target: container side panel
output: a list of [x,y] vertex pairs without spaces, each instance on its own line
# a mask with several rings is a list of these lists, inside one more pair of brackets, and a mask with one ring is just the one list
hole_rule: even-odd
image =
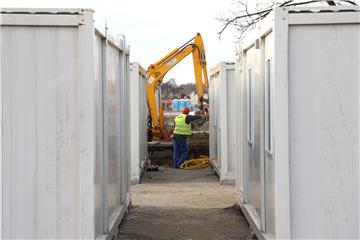
[[262,114],[263,108],[262,110],[263,93],[262,82],[260,78],[260,67],[261,65],[259,57],[259,51],[255,51],[255,63],[253,67],[253,90],[252,88],[253,94],[253,131],[254,139],[253,146],[255,150],[254,153],[254,161],[252,165],[252,169],[254,172],[253,179],[254,187],[254,191],[256,188],[256,192],[253,192],[253,198],[256,208],[257,213],[258,213],[260,218],[262,218],[261,213],[261,198],[262,192],[261,183],[262,185],[261,176],[261,170],[262,166],[261,165],[263,162],[261,158],[262,154],[260,149],[262,149],[260,140],[261,134],[262,125],[261,127],[262,119]]
[[96,92],[96,152],[95,173],[95,177],[94,181],[95,185],[95,236],[103,234],[104,218],[104,211],[103,206],[104,202],[103,195],[105,193],[103,188],[104,180],[103,182],[104,166],[103,167],[104,159],[104,133],[103,102],[103,53],[102,49],[103,49],[102,41],[100,36],[96,36],[94,47],[95,60],[94,67],[95,76]]
[[78,110],[77,108],[79,122],[77,124],[80,132],[78,149],[79,159],[79,165],[80,187],[79,191],[80,199],[79,203],[80,219],[80,226],[78,230],[80,233],[80,238],[87,239],[95,237],[94,223],[95,211],[95,203],[94,198],[95,194],[94,187],[94,183],[96,148],[95,150],[96,142],[95,138],[96,136],[96,122],[95,117],[96,113],[96,109],[94,70],[94,41],[95,41],[92,11],[85,11],[83,18],[83,23],[79,28],[79,37],[78,42],[79,54],[79,80],[77,84],[77,89],[79,89],[76,96],[79,103]]
[[[265,183],[264,181],[265,187],[265,219],[266,217],[265,224],[266,232],[275,237],[275,198],[274,194],[275,174],[275,161],[272,157],[265,153],[265,164],[264,162],[265,170]],[[274,35],[272,31],[271,33],[264,38],[264,54],[263,65],[268,59],[271,63],[275,62],[273,57],[274,53]],[[272,83],[274,79],[273,76],[273,65],[274,64],[270,64],[270,68],[269,73]],[[274,94],[274,91],[269,90]],[[269,115],[272,116],[272,113]],[[271,88],[272,87],[270,83]],[[271,105],[271,99],[270,102]],[[270,96],[271,98],[271,93]]]
[[236,101],[236,110],[237,116],[236,131],[237,153],[237,157],[235,161],[236,165],[236,174],[235,178],[236,184],[236,191],[237,195],[241,198],[239,203],[242,203],[243,199],[243,193],[244,185],[243,180],[244,176],[243,172],[244,168],[243,160],[244,150],[243,152],[244,142],[243,138],[244,134],[244,125],[243,127],[244,111],[245,107],[244,106],[245,101],[243,100],[245,96],[244,97],[244,93],[243,80],[244,82],[242,67],[244,57],[239,51],[236,57],[235,74],[236,86],[235,84],[236,90],[236,96],[234,100]]
[[147,107],[146,96],[146,81],[145,77],[141,72],[141,66],[137,63],[131,63],[130,68],[130,78],[129,82],[130,92],[130,115],[131,119],[130,124],[131,151],[131,180],[137,183],[140,179],[140,176],[144,162],[147,157],[146,150],[147,139],[146,120],[146,111]]
[[127,129],[125,141],[127,143],[126,147],[127,151],[126,159],[125,157],[126,167],[125,172],[126,172],[125,176],[126,184],[126,197],[124,202],[123,200],[123,204],[126,205],[129,198],[129,195],[131,187],[131,170],[130,151],[130,147],[128,139],[130,138],[130,125],[131,119],[130,112],[131,114],[130,103],[130,88],[129,84],[130,78],[130,58],[129,53],[124,52],[125,58],[125,62],[124,66],[126,86],[126,94],[125,96],[127,100],[125,103],[126,105],[126,111],[125,113],[127,118],[126,119],[126,123]]
[[[214,154],[213,152],[214,147],[213,143],[214,135],[213,130],[214,120],[213,115],[213,111],[210,111],[209,114],[209,158],[212,159],[213,159]],[[210,76],[209,83],[209,91],[208,89],[209,95],[209,105],[214,106],[212,105],[213,101],[212,99],[213,93],[213,89],[212,76]]]
[[211,70],[210,83],[210,90],[209,88],[211,110],[210,113],[210,137],[209,141],[210,149],[210,158],[220,178],[220,182],[234,180],[235,172],[236,142],[236,105],[235,101],[236,95],[235,76],[234,63],[230,62],[221,62]]
[[127,163],[130,161],[130,155],[128,155],[130,148],[127,147],[130,138],[128,134],[129,127],[128,122],[128,118],[127,105],[129,104],[128,93],[129,89],[127,87],[127,81],[130,81],[126,77],[126,70],[125,66],[126,62],[126,57],[123,52],[119,52],[120,74],[119,84],[120,96],[120,101],[119,106],[121,114],[120,115],[120,140],[121,138],[120,144],[121,144],[119,148],[121,152],[120,157],[120,168],[121,176],[119,184],[121,185],[121,189],[120,194],[121,195],[120,202],[121,204],[125,203],[126,199],[127,188],[128,184],[126,175],[130,174],[129,176],[131,177],[131,172],[129,174],[126,167],[129,167],[129,171],[131,171],[131,166]]
[[[130,195],[129,195],[131,184],[131,174],[130,143],[129,139],[130,139],[130,88],[129,84],[130,78],[130,64],[128,50],[124,51],[121,51],[120,56],[122,56],[120,61],[121,67],[121,72],[123,85],[120,84],[120,86],[123,86],[123,91],[121,91],[122,96],[121,98],[123,103],[121,112],[123,116],[124,122],[121,128],[123,131],[121,134],[123,144],[121,145],[123,153],[122,158],[122,166],[121,173],[123,177],[121,182],[120,182],[122,190],[121,195],[121,203],[125,209],[130,200]],[[124,46],[126,46],[125,38],[123,40]]]
[[139,89],[140,95],[140,110],[139,108],[140,114],[140,118],[139,125],[140,133],[139,131],[140,137],[140,157],[139,155],[140,163],[139,168],[143,167],[148,157],[147,144],[147,123],[146,125],[147,117],[147,88],[147,83],[145,75],[144,75],[140,73],[139,77],[140,85]]
[[131,162],[131,181],[139,181],[140,157],[140,132],[139,124],[140,118],[140,110],[141,106],[140,101],[140,85],[139,64],[132,63],[130,69],[130,80],[129,84],[130,90],[130,114],[131,118],[130,125],[130,149],[131,149],[130,153],[131,157],[130,156]]
[[338,25],[290,26],[289,47],[290,115],[291,215],[291,228],[292,238],[333,238],[342,239],[346,238],[359,239],[359,217],[358,213],[359,201],[359,100],[359,24]]
[[[245,98],[249,101],[248,107],[249,109],[246,113],[245,126],[247,127],[248,137],[249,139],[251,136],[251,141],[247,140],[244,149],[245,153],[244,154],[246,163],[245,167],[245,171],[247,171],[246,178],[246,200],[254,210],[254,214],[259,218],[253,220],[259,222],[261,214],[261,179],[260,156],[260,116],[261,92],[259,77],[259,58],[258,53],[254,46],[246,51],[245,69],[244,67],[246,83],[246,94],[249,95]],[[251,117],[248,117],[250,113]]]
[[220,181],[224,180],[225,175],[227,167],[228,155],[228,151],[227,146],[228,148],[227,137],[228,136],[227,129],[227,101],[226,94],[227,96],[226,76],[227,72],[226,71],[226,66],[224,62],[219,63],[219,72],[218,76],[216,80],[217,84],[217,109],[216,114],[218,126],[217,133],[218,131],[217,144],[218,152],[217,161],[219,172],[221,173],[220,177]]
[[[234,65],[230,65],[226,71],[226,83],[227,91],[226,89],[227,95],[225,96],[227,99],[227,114],[226,118],[228,122],[227,126],[228,142],[228,162],[227,167],[229,169],[223,169],[229,173],[233,176],[235,172],[235,163],[237,155],[237,146],[236,137],[237,133],[236,129],[237,119],[236,108],[237,104],[235,98],[236,100],[236,89],[235,74]],[[224,117],[226,116],[221,116]]]
[[209,90],[209,103],[211,107],[212,105],[212,109],[209,114],[209,129],[210,133],[209,140],[209,151],[211,160],[215,161],[216,163],[218,160],[218,153],[220,145],[218,145],[218,112],[218,99],[219,101],[218,94],[218,85],[219,73],[215,73],[217,74],[211,75],[209,85],[210,83]]
[[107,45],[106,52],[107,56],[106,58],[107,80],[106,78],[107,94],[106,98],[107,104],[107,109],[105,110],[108,117],[107,127],[108,127],[108,166],[108,194],[108,212],[110,218],[115,211],[117,207],[121,205],[121,189],[120,185],[121,180],[120,171],[121,158],[120,141],[120,137],[119,100],[120,90],[119,86],[120,76],[120,60],[119,51],[110,45]]
[[217,73],[214,77],[214,101],[215,103],[214,108],[215,128],[215,132],[216,132],[215,136],[215,141],[214,143],[216,148],[214,161],[217,163],[218,167],[221,167],[221,163],[220,160],[222,155],[221,140],[221,127],[220,108],[221,105],[220,100],[221,95],[220,93],[221,89],[220,88],[220,73]]
[[80,187],[79,178],[79,122],[80,114],[78,94],[78,33],[77,28],[66,27],[22,27],[2,27],[1,39],[3,44],[2,65],[3,100],[4,114],[4,153],[4,197],[3,230],[4,238],[74,238],[79,237],[79,219],[80,215],[79,198]]
[[210,97],[210,104],[212,107],[210,113],[210,137],[209,141],[210,149],[210,158],[220,178],[220,182],[234,180],[235,172],[235,152],[237,151],[236,146],[236,112],[234,100],[236,95],[234,63],[228,62],[221,62],[211,70],[209,95]]

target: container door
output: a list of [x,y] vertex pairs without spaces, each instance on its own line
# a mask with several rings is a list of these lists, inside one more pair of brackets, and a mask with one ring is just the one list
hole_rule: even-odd
[[263,143],[262,148],[263,156],[264,164],[263,162],[264,170],[264,201],[263,205],[264,209],[263,213],[264,213],[262,224],[262,230],[271,236],[275,236],[275,218],[274,195],[274,171],[273,148],[272,113],[272,100],[273,93],[272,89],[273,75],[273,61],[272,57],[273,53],[273,33],[271,33],[264,38],[262,49],[263,49],[263,90],[264,88],[263,112],[264,116],[263,117],[264,122],[263,125]]
[[[245,158],[246,164],[245,168],[246,172],[246,194],[245,198],[247,204],[246,206],[254,221],[260,227],[261,211],[261,201],[262,191],[261,184],[260,151],[260,111],[261,99],[259,94],[261,93],[259,86],[259,81],[256,81],[255,74],[256,69],[252,63],[246,70],[246,132],[246,153],[247,157]],[[253,59],[255,61],[255,55]],[[250,57],[248,60],[251,61]]]

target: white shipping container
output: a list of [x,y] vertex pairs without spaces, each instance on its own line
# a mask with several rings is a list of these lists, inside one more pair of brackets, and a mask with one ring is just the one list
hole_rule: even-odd
[[237,126],[235,101],[236,97],[235,64],[234,62],[221,62],[210,70],[209,93],[209,104],[211,107],[209,119],[209,129],[210,133],[209,140],[210,163],[214,168],[218,175],[221,183],[234,183],[235,179],[235,164],[237,156],[237,147],[236,126]]
[[147,142],[147,127],[146,123],[147,119],[147,88],[146,73],[139,63],[134,62],[130,64],[130,104],[131,112],[130,110],[131,120],[130,125],[131,161],[131,181],[134,183],[139,183],[140,179],[145,167],[146,160],[148,159]]
[[359,114],[360,19],[359,7],[342,7],[298,8],[277,8],[254,29],[243,42],[237,56],[236,74],[238,79],[239,125],[238,129],[239,155],[236,186],[238,201],[246,216],[259,238],[276,239],[304,238],[319,239],[359,239],[360,222],[359,217]]
[[130,166],[128,162],[128,146],[126,142],[128,135],[128,103],[126,82],[129,77],[129,49],[125,44],[125,39],[109,39],[94,28],[92,10],[84,9],[1,9],[0,35],[1,43],[1,100],[0,108],[2,129],[1,134],[1,185],[1,235],[4,239],[21,238],[31,239],[40,238],[79,238],[88,239],[113,237],[129,203]]

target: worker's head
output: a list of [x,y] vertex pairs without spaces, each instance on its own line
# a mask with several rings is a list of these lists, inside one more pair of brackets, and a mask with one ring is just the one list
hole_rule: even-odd
[[182,113],[184,114],[188,114],[190,111],[191,110],[187,107],[184,107]]

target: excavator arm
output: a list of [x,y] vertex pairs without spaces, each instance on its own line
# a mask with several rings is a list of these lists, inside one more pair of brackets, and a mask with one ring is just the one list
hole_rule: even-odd
[[206,65],[206,61],[204,45],[200,33],[197,33],[196,36],[180,47],[175,49],[156,62],[149,66],[147,72],[147,89],[149,113],[152,121],[152,134],[160,137],[163,136],[163,110],[161,106],[159,106],[159,114],[156,106],[155,91],[161,84],[166,73],[174,67],[178,63],[191,53],[192,53],[197,92],[200,109],[203,107],[203,98],[204,94],[203,90],[203,86],[208,87],[208,79]]

